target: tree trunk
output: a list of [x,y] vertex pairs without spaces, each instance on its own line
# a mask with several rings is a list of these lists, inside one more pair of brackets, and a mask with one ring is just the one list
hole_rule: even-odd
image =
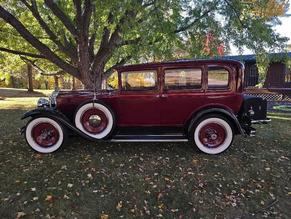
[[55,89],[59,89],[59,82],[58,78],[59,80],[58,76],[55,75],[54,77],[54,81]]
[[32,67],[31,63],[27,63],[27,69],[28,83],[28,92],[33,92],[33,84],[32,71]]
[[89,89],[87,90],[93,89],[93,84],[90,78],[90,77],[89,73],[85,74],[82,74],[82,77],[81,82],[83,83],[84,87],[84,89]]
[[72,76],[72,90],[76,90],[76,83],[75,78],[76,77]]

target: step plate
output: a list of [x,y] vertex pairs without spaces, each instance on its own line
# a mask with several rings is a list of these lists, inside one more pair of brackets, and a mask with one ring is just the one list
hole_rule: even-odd
[[169,135],[116,135],[109,141],[116,142],[188,142],[188,140],[185,135],[179,134],[173,134]]

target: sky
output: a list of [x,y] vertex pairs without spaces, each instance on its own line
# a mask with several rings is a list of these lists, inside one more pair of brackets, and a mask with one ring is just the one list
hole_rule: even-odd
[[[288,44],[291,44],[291,3],[290,1],[289,10],[287,13],[289,16],[284,17],[280,17],[280,19],[282,23],[279,27],[279,25],[275,27],[276,32],[280,34],[281,36],[288,37],[289,39]],[[235,47],[231,46],[231,55],[238,55],[239,53],[237,49]],[[253,54],[253,52],[245,48],[243,54]]]

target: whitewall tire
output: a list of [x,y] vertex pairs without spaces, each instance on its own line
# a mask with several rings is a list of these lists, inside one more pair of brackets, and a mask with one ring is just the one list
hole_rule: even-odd
[[114,119],[113,113],[104,105],[100,103],[95,103],[93,104],[92,102],[90,103],[85,104],[78,109],[75,115],[75,123],[76,127],[84,133],[91,137],[95,139],[103,139],[109,136],[111,133],[114,127],[115,122]]
[[30,120],[26,126],[25,133],[25,137],[28,144],[31,148],[38,152],[43,153],[51,153],[59,149],[63,143],[65,138],[65,135],[64,130],[60,124],[54,120],[50,118],[46,117],[39,117],[34,119]]
[[232,143],[234,135],[233,130],[230,123],[225,119],[223,117],[217,116],[209,116],[199,121],[192,133],[192,137],[198,149],[205,153],[210,154],[218,154],[223,152],[229,148]]

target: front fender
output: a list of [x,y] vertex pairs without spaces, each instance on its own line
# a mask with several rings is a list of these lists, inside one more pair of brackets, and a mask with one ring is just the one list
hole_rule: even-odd
[[62,118],[69,122],[68,118],[64,115],[56,110],[51,108],[43,108],[39,107],[39,108],[34,109],[25,113],[21,118],[21,120],[31,117],[42,116],[40,115],[45,116],[49,116],[56,117],[54,116]]
[[[55,120],[68,129],[72,131],[80,136],[85,138],[89,140],[95,141],[97,140],[93,138],[84,133],[75,127],[66,116],[54,109],[50,108],[36,108],[36,109],[26,112],[21,118],[22,120],[30,117],[34,118],[35,117],[48,117]],[[21,132],[23,132],[25,128],[24,126],[21,130]]]
[[245,134],[245,133],[240,124],[236,116],[232,113],[224,109],[220,108],[211,108],[203,110],[202,110],[195,115],[192,119],[189,126],[188,127],[188,133],[189,133],[191,129],[196,123],[199,119],[208,114],[217,114],[225,116],[233,123],[234,127],[239,134]]

